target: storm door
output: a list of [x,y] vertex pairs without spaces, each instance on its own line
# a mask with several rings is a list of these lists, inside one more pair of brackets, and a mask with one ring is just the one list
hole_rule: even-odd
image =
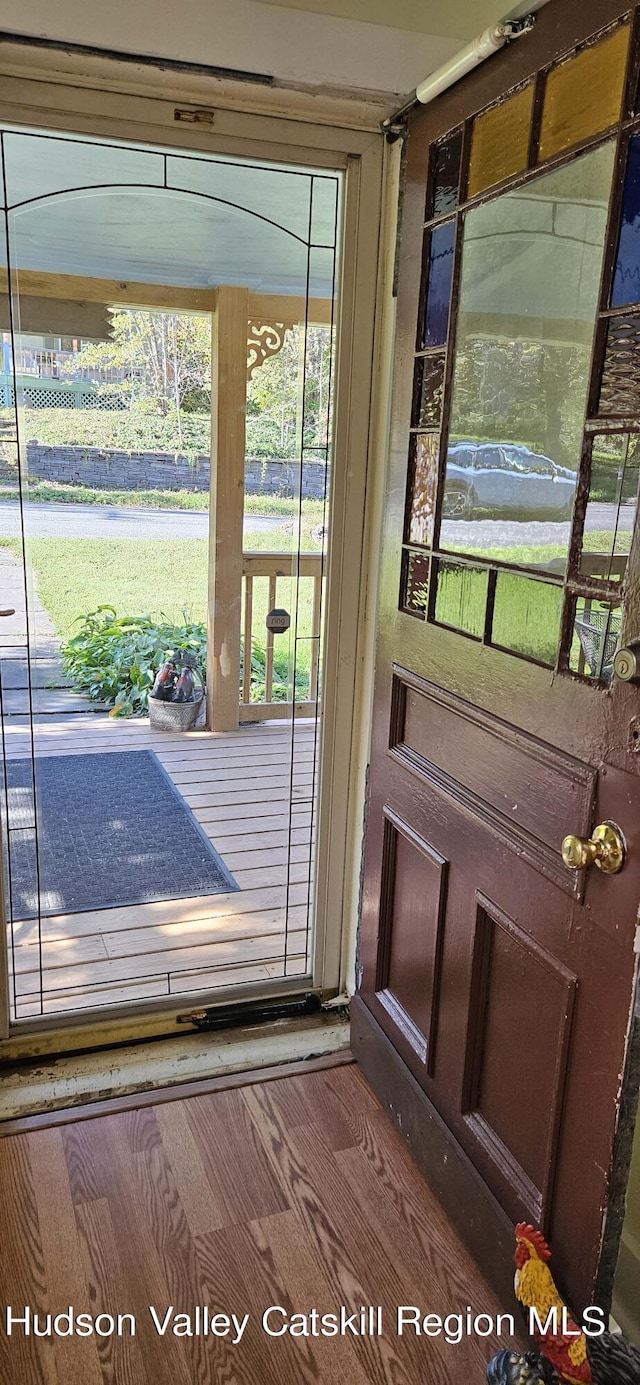
[[619,1118],[635,973],[634,943],[640,883],[640,698],[634,642],[640,638],[640,529],[636,521],[640,454],[640,149],[636,97],[638,58],[632,19],[613,4],[598,7],[599,24],[576,5],[558,3],[540,11],[532,34],[411,121],[401,250],[392,450],[379,617],[378,663],[363,899],[360,992],[355,1005],[353,1048],[488,1274],[510,1295],[514,1223],[523,1218],[542,1228],[553,1244],[555,1269],[577,1307],[608,1294],[615,1253],[614,1147],[622,1160],[628,1131]]
[[0,376],[0,494],[2,802],[10,1023],[18,1030],[105,1014],[190,1009],[193,1005],[322,985],[313,969],[315,845],[322,695],[325,570],[328,547],[340,174],[329,170],[188,153],[8,128],[2,132],[4,215],[3,361]]

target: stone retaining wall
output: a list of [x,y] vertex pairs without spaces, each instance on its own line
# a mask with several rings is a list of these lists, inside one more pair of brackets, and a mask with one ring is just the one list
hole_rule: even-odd
[[[27,443],[27,463],[30,476],[55,482],[118,490],[145,490],[149,489],[207,491],[209,487],[210,464],[207,458],[199,458],[193,466],[183,457],[148,452],[130,453],[77,446],[55,446]],[[299,464],[283,460],[246,458],[245,467],[245,490],[252,494],[287,495],[297,494],[299,483]],[[323,462],[305,461],[303,473],[303,496],[311,498],[323,498],[325,483],[325,467]],[[2,457],[0,448],[0,482],[15,480],[15,472],[10,462]]]

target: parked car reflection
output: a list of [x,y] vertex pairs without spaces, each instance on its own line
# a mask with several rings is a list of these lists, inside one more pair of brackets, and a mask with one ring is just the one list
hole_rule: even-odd
[[567,520],[571,516],[577,473],[522,445],[507,443],[477,443],[469,441],[457,441],[448,448],[442,517],[459,519],[517,517],[523,520],[536,519]]

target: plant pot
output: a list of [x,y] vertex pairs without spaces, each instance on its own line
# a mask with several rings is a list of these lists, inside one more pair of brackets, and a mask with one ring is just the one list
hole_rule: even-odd
[[156,698],[149,694],[148,701],[150,724],[153,729],[172,732],[182,732],[203,729],[206,721],[206,700],[204,687],[195,687],[193,701],[180,703],[166,701]]

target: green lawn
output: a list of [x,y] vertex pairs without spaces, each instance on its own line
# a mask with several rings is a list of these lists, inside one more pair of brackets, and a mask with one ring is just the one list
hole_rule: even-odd
[[[49,614],[57,634],[64,640],[77,632],[77,620],[102,605],[114,606],[119,616],[147,615],[180,624],[184,618],[202,622],[206,620],[207,544],[204,538],[182,543],[166,540],[41,539],[32,540],[28,546],[29,563],[35,573],[39,598]],[[312,617],[312,578],[301,580],[298,613],[298,634],[303,640],[298,646],[296,662],[299,677],[309,673],[310,655],[309,637]],[[253,637],[263,647],[266,639],[265,618],[268,607],[268,578],[254,578],[253,607]],[[247,536],[253,551],[289,552],[293,545],[293,535],[281,529]],[[277,587],[277,602],[293,613],[292,579],[280,578]],[[282,679],[290,647],[290,635],[276,637],[275,647]],[[303,528],[303,548],[318,551],[306,524]],[[19,553],[18,540],[0,539],[0,545]]]
[[[209,496],[207,492],[196,492],[188,490],[115,490],[45,481],[33,481],[28,487],[28,501],[35,502],[125,506],[135,508],[148,508],[208,512]],[[298,513],[298,501],[292,498],[273,495],[245,494],[244,511],[249,514],[290,516]],[[301,506],[303,518],[316,523],[322,519],[324,508],[322,500],[304,499]],[[20,492],[16,486],[0,485],[0,500],[19,500]]]
[[[492,629],[492,644],[554,667],[557,654],[563,595],[563,588],[528,578],[515,572],[502,571],[498,573]],[[487,569],[464,567],[453,559],[441,563],[434,616],[438,622],[479,638],[483,638],[488,578]],[[566,557],[566,549],[559,546],[524,547],[483,550],[482,557],[531,566]],[[603,532],[589,532],[584,550],[592,553],[609,551],[612,536]],[[576,637],[574,653],[578,654],[578,642]]]
[[[55,539],[41,538],[28,542],[28,560],[36,576],[38,595],[50,616],[57,634],[64,638],[72,634],[75,620],[103,604],[113,605],[119,614],[165,616],[172,621],[180,621],[183,612],[197,621],[206,619],[207,545],[205,538],[188,542],[133,540]],[[17,549],[17,541],[2,540],[3,545]]]
[[[29,542],[29,562],[35,573],[39,597],[51,618],[57,634],[64,640],[77,632],[77,620],[102,605],[114,606],[118,616],[148,616],[179,624],[183,620],[206,621],[207,545],[205,538],[190,541],[58,538],[41,538]],[[513,572],[499,573],[493,627],[493,643],[549,665],[555,664],[563,588],[528,579]],[[454,558],[442,563],[435,615],[439,622],[481,638],[483,633],[487,583],[487,569],[462,567]],[[312,579],[301,579],[299,602],[297,667],[303,678],[309,671],[312,600]],[[297,546],[297,526],[289,519],[276,531],[247,535],[247,548],[256,551],[286,552]],[[488,550],[482,557],[537,564],[564,556],[562,548]],[[267,579],[254,579],[253,640],[264,647],[268,589]],[[319,547],[311,532],[317,519],[306,514],[302,526],[302,548],[309,552]],[[278,579],[277,603],[292,611],[293,593],[290,579]],[[280,677],[287,681],[286,661],[289,654],[289,636],[276,638],[276,653],[282,657]],[[591,552],[605,543],[606,535],[589,535]],[[19,553],[18,540],[0,539],[0,545]]]
[[[39,597],[50,615],[57,633],[64,637],[70,635],[75,620],[102,604],[112,604],[120,614],[164,615],[171,620],[180,620],[184,611],[193,619],[204,620],[206,615],[207,542],[204,538],[186,541],[40,538],[28,543],[28,560],[35,573]],[[287,552],[292,548],[293,535],[277,530],[247,536],[247,551]],[[278,601],[290,598],[290,581],[283,578],[278,581]],[[318,544],[303,532],[304,551],[318,551]],[[19,553],[19,540],[0,539],[0,545]],[[257,590],[254,594],[254,610],[258,619],[263,615]],[[302,584],[303,592],[310,584],[306,578]],[[256,579],[256,587],[264,579]]]

